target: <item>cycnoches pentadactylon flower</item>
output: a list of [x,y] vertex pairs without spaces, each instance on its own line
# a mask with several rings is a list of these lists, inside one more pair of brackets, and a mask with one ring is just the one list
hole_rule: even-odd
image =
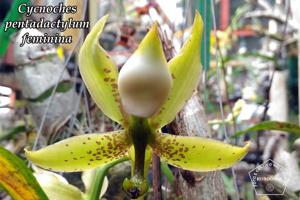
[[210,139],[198,137],[192,137],[176,136],[161,132],[161,128],[173,120],[185,103],[191,96],[198,83],[201,71],[200,56],[200,44],[202,35],[203,23],[199,13],[196,13],[191,34],[182,48],[179,54],[167,63],[163,53],[162,45],[158,33],[156,22],[141,42],[138,48],[125,64],[119,73],[113,61],[103,48],[99,44],[99,38],[108,16],[103,17],[93,28],[82,45],[79,56],[80,73],[92,97],[102,112],[115,121],[122,125],[123,130],[100,134],[88,134],[72,137],[36,151],[26,151],[26,157],[37,165],[50,170],[68,172],[81,171],[97,167],[129,155],[133,164],[132,177],[123,181],[123,189],[134,199],[146,194],[148,187],[146,176],[151,153],[155,153],[164,161],[171,165],[193,171],[208,171],[228,168],[245,156],[249,145],[242,147],[234,146]]

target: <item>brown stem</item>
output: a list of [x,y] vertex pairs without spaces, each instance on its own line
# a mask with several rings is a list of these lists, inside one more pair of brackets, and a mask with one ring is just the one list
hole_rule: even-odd
[[152,157],[152,166],[153,182],[153,186],[154,200],[162,200],[161,182],[161,176],[160,163],[160,159],[157,155],[153,154]]
[[175,181],[174,185],[176,194],[176,197],[179,198],[177,199],[182,198],[182,193],[180,185],[180,180],[181,182],[180,177],[180,175],[179,168],[176,168],[174,169],[175,173],[174,171],[175,177]]

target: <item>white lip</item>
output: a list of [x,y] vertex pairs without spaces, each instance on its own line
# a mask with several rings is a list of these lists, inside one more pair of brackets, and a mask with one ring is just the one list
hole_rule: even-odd
[[142,41],[139,47],[123,66],[119,74],[118,81],[118,87],[122,103],[125,111],[132,115],[146,118],[151,116],[158,112],[168,96],[172,85],[172,79],[167,66],[167,62],[164,56],[161,43],[157,31],[157,25],[155,24]]
[[167,64],[163,60],[158,58],[152,61],[142,55],[133,55],[126,63],[121,70],[119,75],[118,84],[121,100],[123,105],[126,112],[133,115],[141,117],[149,117],[155,114],[160,108],[163,103],[167,97],[171,88],[171,83],[172,79],[167,68]]

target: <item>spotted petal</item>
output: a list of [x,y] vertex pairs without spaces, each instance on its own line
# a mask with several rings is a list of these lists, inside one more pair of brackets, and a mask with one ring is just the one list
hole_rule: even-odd
[[120,100],[117,86],[118,72],[117,68],[112,60],[107,53],[99,44],[99,38],[101,33],[103,29],[108,16],[105,16],[98,21],[91,31],[87,36],[80,50],[79,57],[79,67],[81,75],[91,95],[99,108],[109,117],[113,120],[119,123],[124,125],[124,122]]
[[31,151],[25,150],[25,154],[27,158],[37,165],[43,168],[56,171],[63,171],[68,172],[81,171],[95,168],[118,159],[126,155],[129,147],[124,131],[117,131],[112,133],[98,134],[89,134],[72,137],[59,142],[44,148],[37,151]]
[[239,161],[245,156],[247,152],[249,147],[249,142],[243,147],[238,147],[223,143],[219,141],[205,138],[197,137],[173,136],[175,135],[157,133],[154,143],[151,145],[153,149],[154,153],[161,157],[167,163],[187,170],[194,171],[209,171],[218,170],[230,167]]
[[159,128],[163,126],[172,121],[183,106],[186,101],[190,98],[199,81],[201,69],[200,58],[200,44],[202,36],[203,24],[200,14],[196,12],[194,23],[191,35],[186,42],[182,48],[180,53],[175,57],[169,61],[168,66],[173,79],[173,86],[167,100],[165,102],[161,108],[160,112],[151,118],[151,123],[154,128]]

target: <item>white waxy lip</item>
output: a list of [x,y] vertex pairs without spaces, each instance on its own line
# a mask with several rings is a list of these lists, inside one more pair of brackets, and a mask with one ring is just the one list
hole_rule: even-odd
[[161,45],[158,35],[156,26],[155,24],[145,37],[137,50],[128,60],[122,68],[119,74],[118,82],[118,86],[122,103],[126,112],[135,116],[147,118],[151,116],[160,110],[160,108],[168,96],[172,85],[172,79],[167,67],[167,63],[163,55],[163,51]]

